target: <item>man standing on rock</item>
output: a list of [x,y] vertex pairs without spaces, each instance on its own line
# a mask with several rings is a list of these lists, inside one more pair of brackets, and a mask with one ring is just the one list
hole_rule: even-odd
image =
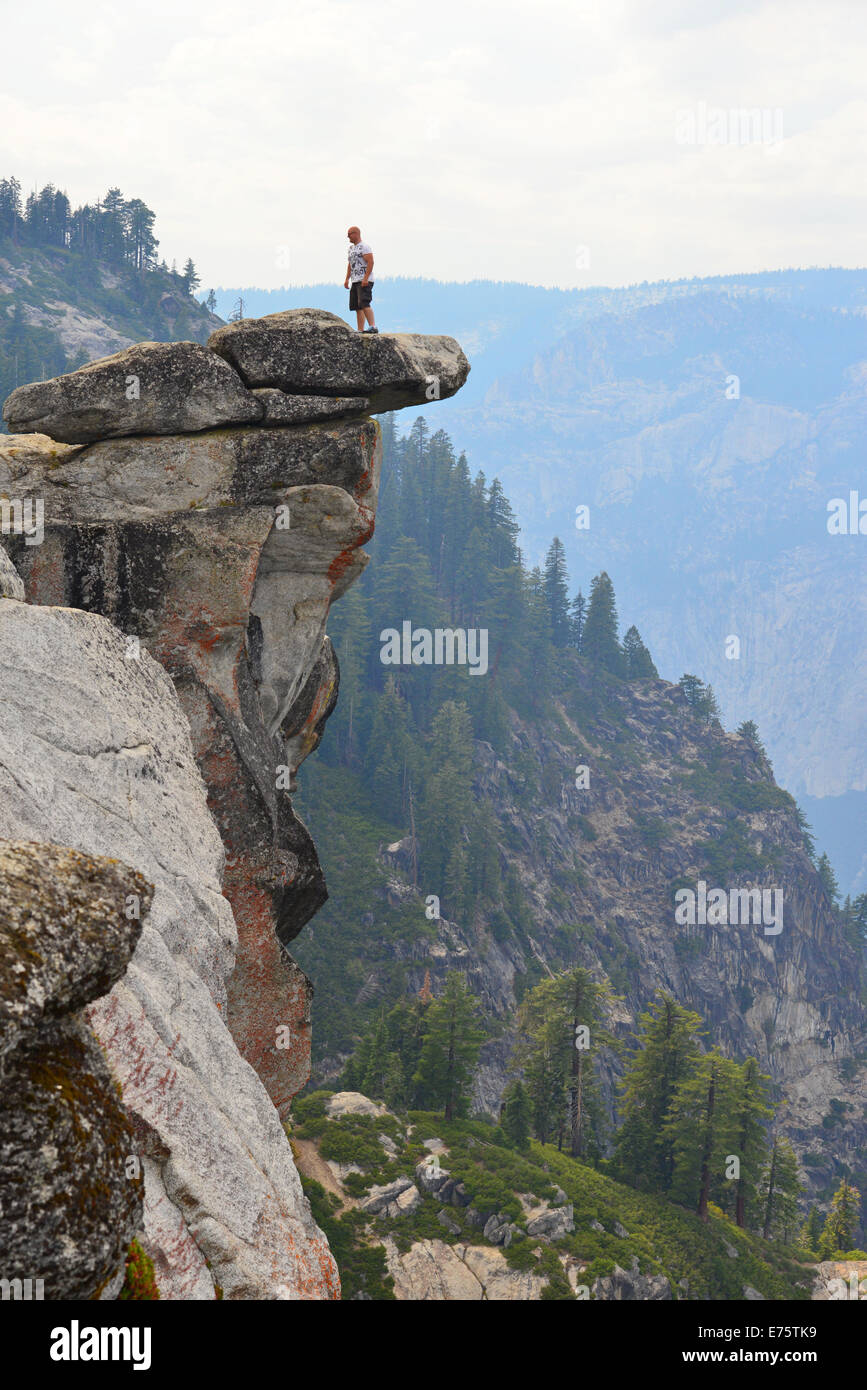
[[[349,247],[348,262],[344,286],[350,289],[350,310],[355,310],[357,317],[357,332],[378,333],[371,304],[373,283],[371,277],[374,261],[371,247],[361,239],[361,231],[356,225],[348,229]],[[369,327],[364,327],[365,319]]]

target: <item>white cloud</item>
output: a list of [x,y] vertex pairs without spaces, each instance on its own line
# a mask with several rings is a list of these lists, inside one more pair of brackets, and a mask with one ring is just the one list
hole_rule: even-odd
[[[361,6],[342,0],[262,0],[247,13],[219,0],[155,0],[144,10],[47,2],[4,17],[4,47],[17,58],[6,69],[0,107],[0,172],[16,172],[27,187],[53,179],[76,201],[93,198],[113,183],[155,208],[163,250],[170,259],[194,255],[205,285],[341,279],[346,225],[357,221],[376,248],[379,273],[518,279],[550,284],[607,283],[794,264],[865,263],[865,150],[863,86],[867,9],[846,0],[827,0],[819,13],[808,0],[743,0],[717,8],[676,0],[648,5],[645,0],[540,0],[512,7],[490,0],[445,0],[429,8],[379,0]],[[699,106],[781,109],[786,139],[779,148],[677,145],[676,112]],[[590,267],[576,267],[577,245],[590,247]]]

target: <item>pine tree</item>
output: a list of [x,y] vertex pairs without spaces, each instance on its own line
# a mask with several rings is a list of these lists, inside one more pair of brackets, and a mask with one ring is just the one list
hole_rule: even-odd
[[547,604],[551,638],[555,647],[566,647],[570,637],[570,619],[565,548],[559,538],[554,537],[546,555],[544,573],[544,591]]
[[329,628],[339,663],[340,679],[340,699],[330,722],[329,732],[337,736],[344,763],[352,764],[363,746],[370,700],[368,673],[372,663],[373,643],[366,590],[359,584],[353,584],[329,620]]
[[388,1056],[383,1078],[382,1096],[388,1109],[401,1110],[407,1105],[408,1099],[405,1076],[399,1055],[392,1051]]
[[596,983],[586,969],[577,966],[561,978],[561,995],[568,1018],[572,1041],[569,1083],[570,1152],[573,1157],[582,1157],[586,1153],[591,1106],[587,1103],[592,1099],[594,1089],[592,1061],[600,1042],[610,1043],[610,1036],[599,1029],[599,1020],[603,1003],[612,999],[610,988]]
[[683,1079],[675,1091],[663,1129],[674,1160],[670,1193],[676,1200],[695,1205],[696,1213],[703,1222],[709,1221],[708,1205],[713,1184],[720,1181],[725,1170],[727,1156],[732,1152],[736,1136],[735,1091],[738,1068],[715,1048],[701,1058],[693,1074]]
[[197,272],[192,258],[188,258],[182,273],[182,278],[185,290],[188,294],[192,294],[201,282],[200,278]]
[[0,180],[0,237],[8,237],[15,241],[19,240],[22,224],[21,185],[16,178],[4,179]]
[[487,688],[502,683],[496,679],[502,668],[507,678],[515,671],[520,672],[525,655],[528,621],[523,573],[517,565],[492,570],[485,601],[479,623],[489,631],[491,673],[485,682],[478,682]]
[[470,888],[473,899],[483,899],[499,903],[501,878],[498,844],[498,831],[495,819],[487,802],[475,802],[468,831],[467,856]]
[[762,1234],[765,1240],[779,1236],[786,1244],[794,1230],[797,1213],[798,1198],[801,1188],[798,1173],[798,1162],[790,1141],[786,1137],[776,1136],[774,1140],[769,1159],[761,1181],[760,1190],[764,1208]]
[[442,895],[456,894],[449,903],[458,913],[464,909],[467,886],[466,837],[473,813],[472,780],[473,752],[472,723],[465,703],[448,700],[444,703],[434,716],[425,764],[426,772],[424,790],[420,800],[418,822],[424,868],[430,882],[442,885]]
[[860,1192],[843,1178],[833,1198],[831,1206],[822,1231],[819,1243],[820,1258],[825,1259],[839,1258],[855,1248],[855,1233],[857,1228],[861,1202]]
[[403,812],[405,770],[414,756],[415,748],[409,735],[406,702],[400,698],[392,678],[387,683],[385,691],[376,701],[372,727],[367,741],[365,765],[369,775],[374,804],[383,817],[399,823]]
[[809,1257],[814,1258],[818,1255],[819,1245],[823,1225],[820,1211],[817,1206],[811,1205],[806,1219],[801,1228],[798,1244]]
[[467,1113],[473,1074],[485,1034],[476,1022],[477,1002],[469,992],[463,974],[453,971],[447,975],[443,996],[428,1007],[427,1026],[414,1083],[426,1107],[443,1107],[446,1122]]
[[867,892],[854,898],[852,902],[852,924],[858,940],[863,943],[867,941]]
[[816,867],[824,889],[833,906],[837,906],[839,902],[839,885],[836,875],[826,852],[821,854]]
[[580,653],[583,648],[583,636],[586,617],[587,602],[580,589],[572,601],[570,621],[570,645]]
[[520,529],[511,505],[498,478],[494,478],[488,491],[487,512],[493,532],[493,542],[491,557],[493,564],[498,568],[514,565],[517,559],[517,539]]
[[519,679],[519,693],[524,695],[530,714],[536,717],[544,709],[550,696],[553,664],[553,650],[550,635],[549,612],[542,573],[537,566],[525,577],[524,598],[526,617],[523,632],[523,647],[521,655],[522,675]]
[[739,1161],[739,1177],[734,1180],[735,1200],[735,1219],[738,1227],[745,1228],[748,1217],[755,1213],[758,1200],[758,1188],[763,1166],[766,1161],[768,1147],[764,1123],[774,1113],[768,1104],[766,1087],[771,1078],[760,1072],[757,1060],[749,1057],[737,1071],[733,1106],[734,1132],[732,1153]]
[[522,1066],[531,1109],[533,1133],[542,1144],[547,1143],[558,1127],[562,1127],[565,1101],[565,1080],[571,1058],[569,1035],[561,1020],[543,1016],[534,1018],[527,1013],[533,1002],[528,999],[523,1001],[518,1024],[530,1035],[516,1044],[515,1060]]
[[215,290],[211,287],[205,300],[205,306],[210,313],[214,314],[216,311],[217,300]]
[[365,1058],[365,1067],[361,1088],[366,1095],[376,1099],[383,1097],[386,1074],[388,1069],[390,1053],[388,1031],[384,1013],[382,1011],[371,1031]]
[[782,1138],[779,1147],[777,1173],[777,1195],[775,1211],[775,1229],[783,1243],[787,1245],[792,1243],[797,1225],[799,1199],[803,1189],[800,1181],[798,1160],[791,1143],[787,1138]]
[[593,578],[583,635],[582,652],[588,659],[616,675],[621,675],[623,668],[623,657],[618,636],[618,619],[613,584],[605,571]]
[[[413,538],[406,536],[396,542],[391,554],[379,563],[372,577],[371,609],[382,616],[383,630],[387,627],[401,632],[403,620],[410,621],[414,627],[436,628],[442,616],[442,606],[436,594],[434,581],[427,557]],[[401,667],[401,681],[406,682],[426,668]],[[380,664],[383,671],[391,669]]]
[[674,1168],[674,1150],[671,1136],[664,1127],[674,1096],[683,1082],[696,1074],[701,1056],[697,1039],[703,1023],[699,1015],[684,1008],[664,992],[659,992],[647,1011],[640,1015],[636,1050],[626,1068],[621,1082],[623,1123],[617,1137],[614,1159],[615,1173],[624,1181],[642,1190],[665,1191],[670,1186]]
[[469,535],[463,555],[458,566],[455,585],[457,602],[457,616],[462,625],[470,627],[478,626],[480,615],[488,595],[488,575],[490,568],[488,544],[481,528],[474,525]]
[[760,754],[766,757],[766,751],[759,734],[757,724],[752,720],[745,720],[740,724],[736,730],[737,734],[751,742]]
[[815,851],[815,839],[810,825],[805,814],[800,806],[796,805],[795,810],[795,817],[803,838],[808,856],[811,862],[815,865],[816,860]]
[[155,215],[140,199],[131,199],[124,207],[124,220],[125,243],[128,248],[128,256],[135,270],[143,273],[153,268],[156,260],[156,251],[159,244],[153,234]]
[[599,1024],[603,1005],[612,997],[609,986],[597,983],[585,968],[577,967],[543,981],[529,992],[522,1004],[519,1019],[521,1035],[516,1046],[515,1063],[524,1070],[533,1109],[537,1137],[544,1140],[558,1112],[561,1118],[566,1101],[571,1153],[576,1157],[585,1156],[591,1143],[595,1141],[594,1129],[598,1127],[598,1113],[595,1105],[596,1087],[593,1066],[599,1047],[611,1045],[611,1037]]
[[637,628],[633,625],[626,632],[623,644],[623,654],[626,678],[630,680],[649,678],[658,678],[658,672],[647,648],[641,638]]
[[457,838],[452,845],[445,863],[445,869],[442,880],[443,884],[443,897],[453,918],[461,918],[467,915],[469,910],[469,888],[468,865],[466,850],[462,838]]
[[507,1086],[503,1095],[501,1126],[508,1143],[513,1147],[520,1150],[526,1149],[529,1145],[531,1121],[531,1104],[526,1090],[520,1079],[516,1079]]
[[710,685],[706,685],[697,676],[690,674],[684,674],[679,680],[678,685],[683,691],[689,706],[701,719],[708,723],[719,719],[720,713],[714,692]]

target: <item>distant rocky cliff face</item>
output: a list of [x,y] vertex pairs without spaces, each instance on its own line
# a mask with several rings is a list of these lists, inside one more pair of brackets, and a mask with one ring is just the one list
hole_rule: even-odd
[[69,364],[95,359],[124,348],[145,337],[164,342],[190,338],[202,343],[223,322],[186,291],[178,276],[161,267],[150,269],[144,278],[129,267],[119,267],[93,261],[86,265],[75,255],[58,246],[17,245],[7,239],[0,257],[0,313],[19,316],[24,328],[38,330],[53,359],[59,351]]
[[145,1229],[168,1297],[213,1298],[215,1281],[229,1297],[328,1297],[337,1291],[333,1262],[306,1206],[274,1106],[284,1108],[309,1075],[309,983],[285,949],[327,896],[316,850],[290,799],[297,766],[316,744],[337,695],[338,666],[325,632],[326,613],[367,562],[360,548],[373,531],[379,463],[378,428],[368,412],[452,395],[470,368],[453,339],[354,334],[334,315],[297,311],[219,331],[210,346],[142,344],[67,376],[18,389],[3,411],[15,436],[0,451],[0,492],[9,512],[4,541],[24,583],[28,605],[9,599],[5,645],[14,642],[21,670],[7,672],[0,732],[7,743],[1,834],[29,835],[123,858],[157,885],[154,907],[125,982],[92,1010],[92,1021],[140,1129],[138,1150],[145,1173]]
[[[821,845],[835,858],[853,814],[860,820],[860,838],[852,832],[844,888],[867,889],[867,765],[864,715],[867,686],[867,550],[864,473],[858,461],[865,428],[865,275],[815,270],[641,287],[611,292],[611,304],[585,305],[585,318],[515,370],[489,380],[483,401],[455,401],[446,424],[486,474],[499,476],[521,519],[527,553],[540,555],[554,533],[562,538],[576,584],[604,567],[666,677],[696,671],[713,684],[729,725],[755,718],[782,783],[796,795],[826,799],[837,830]],[[845,534],[829,534],[828,502],[855,492],[863,515]],[[591,508],[588,529],[575,529],[578,504]],[[740,639],[736,657],[726,643],[729,635]]]
[[[507,1026],[484,1050],[476,1081],[476,1108],[497,1115],[511,1060],[511,1030],[521,992],[550,972],[579,963],[608,976],[619,997],[608,1023],[627,1046],[639,1014],[660,988],[701,1013],[710,1041],[735,1058],[754,1054],[775,1083],[781,1132],[789,1134],[802,1158],[811,1200],[824,1200],[845,1172],[860,1188],[867,1178],[867,1020],[858,948],[847,937],[808,855],[793,800],[775,784],[768,762],[753,742],[694,715],[680,687],[660,680],[612,681],[577,660],[568,683],[543,718],[510,717],[508,751],[499,755],[484,740],[475,743],[474,796],[494,819],[504,859],[518,874],[527,907],[524,923],[504,933],[494,921],[439,920],[431,942],[424,897],[439,886],[424,881],[414,888],[411,838],[380,847],[381,899],[371,917],[366,968],[375,987],[399,961],[410,993],[422,990],[427,971],[438,995],[449,970],[460,969],[489,1012]],[[760,887],[779,890],[782,924],[752,920],[680,923],[675,919],[675,888],[696,887],[700,881],[728,892]],[[612,1115],[620,1066],[612,1057],[602,1085]],[[343,1059],[334,1056],[317,1069],[324,1080],[339,1076]]]

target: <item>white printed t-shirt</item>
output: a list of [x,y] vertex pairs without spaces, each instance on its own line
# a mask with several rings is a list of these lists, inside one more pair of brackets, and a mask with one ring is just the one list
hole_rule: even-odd
[[350,244],[348,258],[351,272],[350,277],[352,283],[359,282],[365,277],[367,269],[364,257],[373,253],[369,244],[362,240],[355,245]]

